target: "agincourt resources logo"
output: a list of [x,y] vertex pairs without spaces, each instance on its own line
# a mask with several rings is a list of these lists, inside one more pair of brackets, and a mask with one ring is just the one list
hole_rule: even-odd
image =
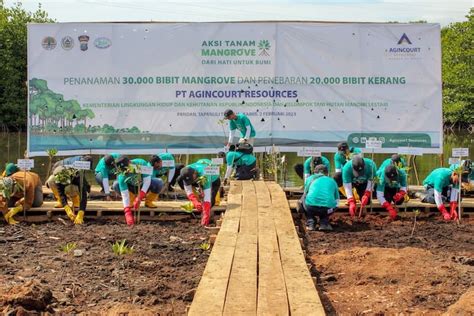
[[403,33],[397,41],[395,46],[385,49],[386,55],[392,58],[411,58],[418,57],[418,55],[421,51],[421,48],[414,45],[412,41],[406,33]]

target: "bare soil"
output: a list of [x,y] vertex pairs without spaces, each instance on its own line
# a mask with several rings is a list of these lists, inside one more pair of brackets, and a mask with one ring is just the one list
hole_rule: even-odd
[[[130,229],[123,223],[123,219],[95,220],[77,228],[72,225],[66,226],[60,222],[32,225],[21,224],[14,226],[6,226],[0,223],[0,314],[11,315],[38,315],[42,312],[58,314],[116,315],[120,314],[135,315],[162,315],[183,314],[190,303],[201,277],[210,252],[199,248],[200,244],[208,239],[208,232],[199,225],[199,220],[185,216],[175,215],[171,216],[163,215],[158,222],[140,224]],[[111,246],[114,242],[125,238],[127,244],[134,247],[133,254],[119,257],[114,254]],[[58,249],[68,243],[77,243],[76,252],[65,253]]]
[[348,215],[336,213],[331,220],[334,228],[334,232],[307,232],[305,236],[306,247],[314,267],[312,272],[317,278],[320,295],[328,315],[404,315],[408,314],[423,315],[474,315],[473,305],[474,289],[474,219],[464,217],[461,225],[441,221],[438,215],[430,214],[421,214],[418,219],[416,228],[412,237],[413,219],[411,213],[401,214],[403,219],[388,223],[385,215],[370,214],[360,220],[352,221]]

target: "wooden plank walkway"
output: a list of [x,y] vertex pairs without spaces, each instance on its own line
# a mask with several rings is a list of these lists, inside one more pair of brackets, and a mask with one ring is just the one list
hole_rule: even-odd
[[324,310],[306,263],[299,239],[285,194],[279,185],[273,182],[253,181],[233,181],[229,190],[226,213],[208,262],[190,308],[188,315],[325,315]]

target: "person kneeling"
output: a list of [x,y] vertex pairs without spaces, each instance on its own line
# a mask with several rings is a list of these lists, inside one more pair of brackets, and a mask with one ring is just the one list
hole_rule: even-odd
[[407,190],[406,188],[407,182],[407,178],[406,173],[403,169],[399,169],[394,165],[387,165],[387,166],[378,170],[377,174],[379,182],[376,186],[377,198],[379,202],[388,212],[391,219],[394,220],[397,218],[397,213],[396,209],[392,206],[391,202],[394,202],[395,205],[399,205],[403,203],[407,194]]
[[128,226],[132,226],[136,223],[132,211],[132,207],[137,211],[140,207],[141,201],[147,197],[147,193],[155,197],[163,189],[163,183],[161,179],[156,178],[152,178],[152,175],[141,171],[140,167],[150,167],[149,163],[143,159],[138,158],[131,160],[125,156],[121,156],[116,163],[116,167],[119,173],[116,180],[113,185],[114,192],[120,192],[122,199],[124,210],[125,219]]
[[252,154],[245,153],[237,151],[229,151],[226,155],[226,161],[227,167],[226,172],[224,178],[224,183],[226,183],[235,168],[235,178],[238,180],[246,180],[255,179],[257,174],[256,159]]
[[43,203],[43,197],[42,184],[38,174],[31,172],[17,171],[3,178],[0,183],[0,192],[3,196],[0,200],[0,208],[6,221],[12,225],[19,223],[12,217],[23,210],[27,211],[33,207],[40,207]]
[[[204,226],[208,226],[210,222],[210,217],[211,207],[215,205],[217,195],[218,195],[221,184],[219,175],[206,175],[205,172],[206,167],[211,165],[211,161],[202,159],[181,169],[180,176],[177,182],[182,182],[187,196],[190,201],[198,212],[202,212],[201,225]],[[194,186],[199,190],[192,190]],[[202,204],[199,199],[202,198]]]
[[315,226],[316,222],[315,217],[319,217],[319,231],[331,231],[332,227],[329,223],[329,217],[337,207],[339,202],[339,191],[336,183],[334,179],[328,176],[328,168],[324,165],[317,165],[314,170],[314,174],[309,177],[305,183],[305,187],[303,196],[300,201],[301,204],[306,214],[307,220],[307,230],[311,231],[315,230]]
[[[81,180],[80,171],[74,168],[60,165],[53,170],[52,176],[48,180],[47,184],[50,189],[58,195],[58,201],[65,211],[71,221],[78,225],[83,224],[83,219],[87,204],[87,193],[90,192],[90,186],[84,176]],[[80,208],[76,216],[73,208]],[[72,208],[68,203],[68,196],[72,203]]]

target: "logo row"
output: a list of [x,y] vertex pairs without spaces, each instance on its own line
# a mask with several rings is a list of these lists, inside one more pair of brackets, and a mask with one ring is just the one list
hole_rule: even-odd
[[[109,48],[112,44],[111,39],[104,37],[100,37],[95,39],[93,43],[96,48],[101,49],[105,49]],[[51,50],[55,49],[57,45],[57,40],[53,37],[49,36],[42,39],[42,47],[46,50]],[[65,50],[72,50],[75,45],[74,39],[70,36],[65,36],[60,40],[61,47]],[[90,38],[88,35],[82,35],[78,37],[80,51],[84,51],[88,50],[88,46]]]

